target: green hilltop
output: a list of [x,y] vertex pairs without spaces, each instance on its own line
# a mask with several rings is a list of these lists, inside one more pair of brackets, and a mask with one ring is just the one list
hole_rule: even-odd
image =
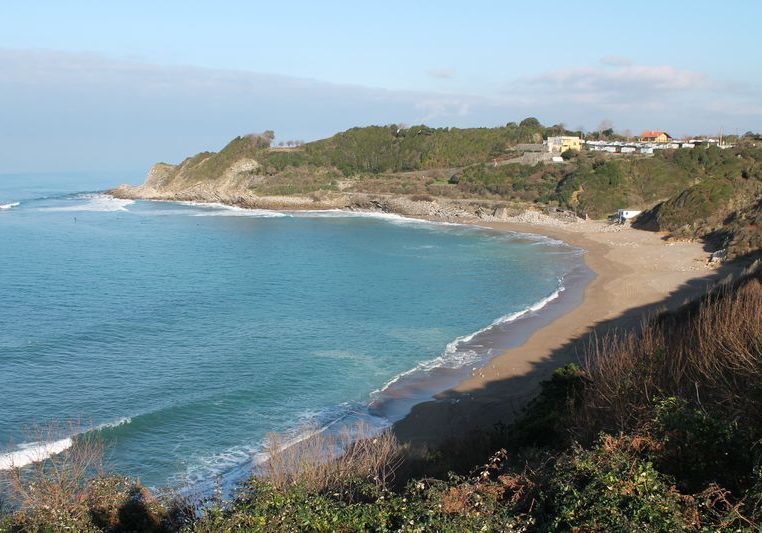
[[[526,144],[537,144],[549,135],[579,135],[560,126],[545,127],[532,117],[522,121],[495,128],[432,128],[422,125],[406,127],[395,125],[352,128],[326,139],[285,147],[272,147],[273,132],[236,137],[219,152],[202,152],[177,165],[159,164],[153,168],[147,184],[157,190],[182,191],[197,187],[223,187],[259,197],[312,195],[315,201],[354,195],[391,195],[431,201],[451,199],[559,208],[592,219],[603,219],[623,208],[647,211],[634,224],[641,229],[667,231],[677,238],[706,238],[713,248],[727,248],[732,257],[759,247],[759,207],[762,196],[762,145],[752,134],[740,139],[733,148],[721,149],[715,146],[660,150],[650,156],[580,151],[564,153],[565,163],[524,164],[520,156]],[[597,139],[612,132],[590,134]]]

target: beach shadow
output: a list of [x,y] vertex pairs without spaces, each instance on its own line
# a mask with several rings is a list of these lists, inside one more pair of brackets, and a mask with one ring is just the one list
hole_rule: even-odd
[[[665,311],[672,311],[701,297],[712,287],[739,274],[753,262],[754,256],[750,255],[722,265],[703,276],[684,283],[661,301],[629,309],[618,316],[595,323],[580,334],[532,365],[530,370],[522,374],[487,382],[481,388],[467,392],[449,390],[437,395],[437,399],[417,404],[408,416],[393,425],[393,431],[398,440],[408,448],[411,457],[417,460],[425,457],[434,458],[448,453],[447,447],[459,442],[469,442],[470,450],[458,445],[457,453],[473,455],[485,451],[479,441],[488,440],[488,432],[505,432],[508,424],[516,420],[528,404],[541,391],[540,383],[550,378],[556,369],[570,363],[581,363],[586,349],[594,338],[601,338],[614,331],[641,327],[645,319],[655,316]],[[474,465],[487,457],[462,457],[460,463]]]

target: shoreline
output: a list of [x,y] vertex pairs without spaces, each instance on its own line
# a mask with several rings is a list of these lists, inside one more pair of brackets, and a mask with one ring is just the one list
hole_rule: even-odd
[[[717,276],[718,269],[707,266],[708,254],[699,242],[665,242],[662,234],[594,221],[565,222],[534,211],[504,218],[475,216],[461,212],[454,215],[450,210],[433,213],[427,209],[403,209],[391,202],[371,209],[354,206],[320,208],[256,207],[221,198],[211,201],[132,197],[152,201],[184,202],[221,204],[232,208],[280,211],[342,211],[359,215],[385,214],[414,220],[472,226],[512,233],[539,236],[560,241],[569,246],[584,250],[583,263],[595,276],[582,289],[581,301],[539,324],[524,331],[521,341],[471,370],[465,367],[465,372],[426,398],[400,398],[400,402],[407,405],[406,413],[392,422],[391,429],[400,441],[419,449],[431,448],[474,430],[490,428],[499,422],[510,423],[531,398],[538,392],[540,382],[549,378],[555,368],[578,360],[579,342],[593,330],[600,331],[640,322],[645,315],[654,313],[666,303],[668,307],[677,307],[686,300],[701,296]],[[109,196],[121,197],[107,190]]]
[[666,308],[672,309],[705,293],[707,286],[717,281],[719,270],[706,265],[707,253],[700,242],[665,242],[662,234],[622,227],[614,231],[602,221],[582,221],[563,225],[554,223],[494,222],[479,220],[471,223],[501,231],[538,234],[584,250],[584,262],[595,276],[585,287],[582,301],[562,315],[534,330],[524,341],[494,357],[454,387],[435,395],[434,399],[416,404],[406,416],[393,424],[393,431],[400,441],[420,450],[436,447],[474,430],[488,430],[498,423],[510,423],[539,390],[540,383],[549,378],[555,369],[571,362],[579,362],[580,352],[589,333],[603,334],[613,329],[638,324],[647,316]]

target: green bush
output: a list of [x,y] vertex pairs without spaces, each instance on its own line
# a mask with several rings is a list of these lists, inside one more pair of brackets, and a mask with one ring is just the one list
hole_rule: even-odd
[[664,444],[656,457],[661,471],[672,475],[679,481],[681,489],[690,492],[697,492],[713,483],[735,491],[745,484],[745,478],[752,471],[755,459],[752,453],[754,440],[746,429],[740,427],[737,420],[729,420],[720,415],[710,415],[706,411],[690,406],[685,399],[670,397],[657,402],[652,434]]
[[695,510],[692,501],[681,496],[673,486],[671,479],[657,471],[653,464],[606,442],[607,438],[603,437],[602,442],[590,450],[577,448],[559,458],[548,481],[544,502],[548,528],[552,530],[621,531],[674,531],[692,527]]

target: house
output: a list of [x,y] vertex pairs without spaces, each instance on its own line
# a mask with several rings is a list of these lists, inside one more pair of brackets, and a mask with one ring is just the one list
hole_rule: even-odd
[[545,143],[549,152],[556,152],[563,153],[564,151],[571,150],[580,151],[582,142],[579,136],[555,136],[553,137],[548,137]]
[[661,131],[646,131],[641,134],[640,138],[642,141],[649,142],[665,143],[670,141],[672,138],[667,132]]
[[643,211],[636,210],[619,209],[617,213],[616,220],[621,223],[623,223],[627,220],[631,219],[639,215]]

